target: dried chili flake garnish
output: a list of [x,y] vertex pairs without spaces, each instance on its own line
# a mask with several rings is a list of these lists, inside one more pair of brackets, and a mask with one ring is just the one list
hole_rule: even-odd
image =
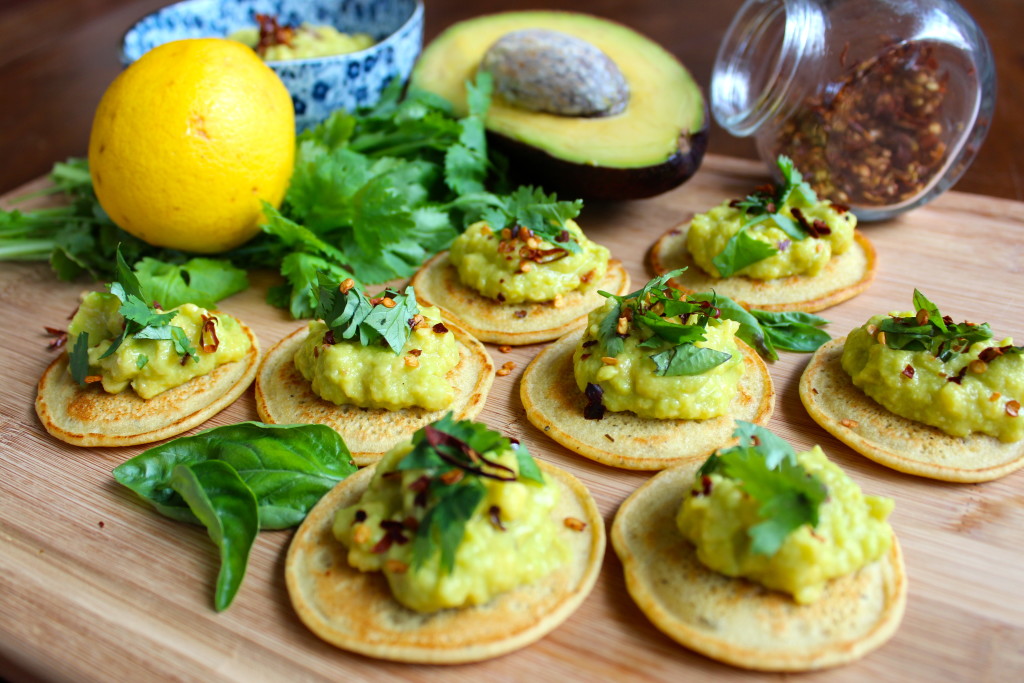
[[505,302],[506,298],[503,293],[499,292],[496,297],[496,300],[501,303]]
[[1010,400],[1005,405],[1005,411],[1008,416],[1013,417],[1018,417],[1020,409],[1020,403],[1015,400]]
[[445,485],[452,485],[462,480],[464,476],[464,470],[457,467],[442,474],[439,478]]
[[521,319],[521,318],[525,318],[527,314],[527,310],[519,310],[514,312],[514,317]]
[[422,349],[411,349],[409,352],[410,355],[417,357],[421,356],[422,352]]
[[323,340],[323,344],[330,345],[334,345],[337,343],[334,334],[333,330],[328,329],[324,335]]
[[397,559],[391,558],[384,563],[384,570],[390,573],[397,574],[401,574],[407,572],[409,568],[408,564]]
[[51,350],[59,349],[67,343],[68,337],[68,331],[50,327],[44,327],[47,334],[55,338],[48,343],[47,348]]
[[296,32],[295,27],[287,25],[281,25],[278,21],[277,17],[273,15],[256,13],[255,18],[259,27],[259,39],[255,50],[261,56],[265,55],[267,49],[276,45],[284,45],[291,46]]
[[967,365],[964,365],[957,374],[957,375],[947,378],[947,381],[955,383],[959,385],[961,384],[963,379],[966,374],[968,367]]
[[432,328],[433,332],[440,334],[444,334],[449,331],[447,327],[441,322],[435,324]]
[[417,493],[426,490],[430,482],[429,476],[423,475],[409,484],[408,488],[409,490]]
[[200,344],[201,348],[204,353],[215,353],[219,347],[220,342],[216,330],[217,325],[219,321],[215,316],[210,316],[202,315],[202,326],[200,334]]
[[581,532],[586,528],[587,524],[583,521],[577,518],[571,517],[566,517],[564,520],[564,525],[571,530]]
[[497,505],[491,505],[488,511],[489,517],[491,522],[494,527],[501,531],[505,531],[506,530],[501,520],[500,513],[500,507]]
[[190,353],[185,353],[182,357],[180,361],[180,365],[184,367],[188,361],[190,359],[191,355]]
[[598,340],[594,339],[593,339],[583,342],[582,347],[584,348],[588,348],[598,343]]
[[512,348],[510,345],[500,345],[498,348],[499,351],[503,353],[507,353],[511,352]]
[[915,370],[911,364],[907,364],[900,374],[910,379],[912,379],[915,375]]
[[605,407],[603,404],[603,389],[600,385],[593,383],[588,383],[585,390],[585,395],[587,403],[583,411],[585,419],[592,420],[598,420],[603,419],[605,412]]

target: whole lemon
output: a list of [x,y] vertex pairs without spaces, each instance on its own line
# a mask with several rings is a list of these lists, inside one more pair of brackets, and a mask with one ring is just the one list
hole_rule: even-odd
[[235,247],[255,235],[262,216],[260,199],[279,206],[293,169],[295,136],[293,107],[289,93],[278,77],[246,45],[223,39],[196,39],[172,42],[154,48],[120,74],[104,93],[93,120],[88,152],[91,177],[99,203],[119,227],[153,245],[201,253],[216,253]]

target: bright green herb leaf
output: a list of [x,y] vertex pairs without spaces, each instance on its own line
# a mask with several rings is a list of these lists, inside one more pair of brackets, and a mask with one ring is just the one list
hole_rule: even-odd
[[168,263],[147,257],[135,264],[135,271],[142,289],[146,294],[145,300],[159,302],[163,308],[168,309],[187,303],[193,303],[200,307],[210,309],[215,307],[218,301],[248,288],[249,284],[245,271],[232,265],[227,260],[206,258],[194,258],[180,265]]
[[89,373],[89,360],[88,356],[89,340],[89,336],[88,332],[82,332],[77,338],[74,346],[69,353],[69,364],[72,377],[77,384],[81,386],[86,386],[86,378]]
[[675,346],[667,350],[650,356],[656,367],[655,374],[661,376],[685,376],[701,374],[729,360],[732,356],[727,353],[713,349],[697,347],[691,343]]
[[148,363],[148,356],[144,354],[139,354],[136,358],[136,367],[140,370],[144,368]]
[[721,277],[729,277],[745,267],[770,257],[779,252],[775,247],[750,235],[748,229],[742,229],[730,238],[721,252],[711,260],[718,270]]
[[216,611],[222,611],[230,605],[244,578],[249,552],[260,528],[256,498],[231,466],[219,461],[206,461],[189,466],[179,465],[174,468],[170,482],[172,488],[180,495],[194,515],[201,521],[219,550],[221,562],[217,580],[214,603]]
[[947,327],[937,306],[928,299],[925,295],[915,288],[913,295],[913,303],[915,311],[924,310],[927,312],[929,322],[943,332],[948,332]]

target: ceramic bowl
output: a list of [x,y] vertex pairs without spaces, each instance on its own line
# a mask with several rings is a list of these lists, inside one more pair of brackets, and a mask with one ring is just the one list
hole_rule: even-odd
[[292,96],[298,131],[314,125],[339,108],[350,110],[374,104],[382,91],[394,78],[407,79],[422,46],[423,24],[423,0],[186,0],[163,8],[141,19],[124,34],[121,49],[121,61],[126,67],[156,45],[187,38],[224,37],[241,28],[256,26],[256,13],[275,15],[281,24],[329,24],[344,32],[369,34],[378,42],[367,49],[347,54],[296,60],[266,62],[283,81]]

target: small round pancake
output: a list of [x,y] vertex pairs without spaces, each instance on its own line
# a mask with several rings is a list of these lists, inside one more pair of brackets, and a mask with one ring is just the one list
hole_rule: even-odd
[[857,388],[840,364],[845,337],[824,344],[810,359],[800,379],[799,392],[803,404],[814,421],[855,451],[880,464],[905,473],[950,482],[969,483],[995,480],[1024,467],[1024,441],[1007,443],[989,435],[976,433],[963,437],[952,436],[937,428],[892,413]]
[[814,603],[799,606],[787,593],[771,590],[745,579],[727,577],[704,566],[698,559],[694,546],[679,533],[674,519],[701,463],[696,462],[661,472],[635,491],[619,508],[611,530],[613,546],[624,567],[627,588],[634,601],[657,628],[686,647],[721,662],[748,669],[772,671],[804,671],[840,665],[859,658],[885,643],[897,629],[904,613],[907,583],[900,547],[895,536],[888,556],[854,573],[829,582],[822,597]]
[[411,284],[415,289],[418,300],[424,305],[436,305],[444,311],[445,317],[463,327],[483,342],[513,345],[524,345],[553,340],[561,336],[591,311],[604,303],[605,298],[597,293],[600,289],[620,296],[628,292],[630,285],[630,277],[619,261],[612,259],[603,279],[584,288],[563,295],[558,308],[551,302],[506,304],[484,297],[474,290],[462,284],[446,250],[432,258],[414,275]]
[[[492,658],[523,647],[543,637],[570,616],[590,593],[601,567],[606,542],[603,520],[589,491],[572,475],[543,461],[537,461],[546,477],[560,488],[560,498],[553,514],[559,532],[569,548],[568,564],[536,582],[505,593],[482,605],[422,614],[404,607],[393,598],[384,575],[379,572],[363,573],[347,565],[347,550],[332,534],[335,510],[355,503],[368,486],[376,467],[365,468],[340,483],[315,506],[297,531],[287,554],[285,573],[289,595],[300,618],[317,636],[338,647],[372,657],[398,661],[437,664],[454,664]],[[569,516],[587,523],[582,532],[569,529],[564,523]]]
[[657,470],[695,460],[703,460],[713,451],[731,442],[735,419],[766,425],[774,409],[774,388],[766,365],[750,347],[737,339],[737,343],[743,354],[744,370],[737,395],[728,415],[705,420],[659,419],[638,417],[634,412],[606,412],[601,420],[584,419],[583,410],[586,400],[575,383],[572,356],[586,326],[580,326],[541,351],[524,371],[520,392],[527,418],[548,436],[572,451],[606,465],[633,470]]
[[831,259],[822,272],[815,276],[799,275],[769,280],[757,280],[742,276],[723,278],[712,277],[697,265],[686,247],[687,223],[664,234],[651,248],[650,261],[653,269],[658,275],[687,266],[685,273],[669,281],[672,286],[688,293],[704,292],[714,290],[733,299],[745,307],[771,311],[796,311],[813,312],[825,309],[847,300],[864,291],[874,279],[878,267],[875,247],[859,230],[854,233],[855,243],[844,253]]
[[172,437],[203,423],[235,401],[251,384],[256,373],[260,352],[257,340],[251,329],[239,322],[251,343],[248,353],[240,360],[220,365],[208,374],[197,377],[148,399],[142,399],[130,388],[116,394],[106,393],[99,383],[82,388],[70,377],[66,352],[52,362],[39,381],[35,405],[37,414],[45,429],[56,438],[74,445],[96,447],[126,446],[149,443]]
[[445,318],[445,323],[454,335],[458,344],[460,357],[458,364],[446,376],[456,392],[452,405],[442,410],[430,411],[416,406],[393,411],[382,408],[364,408],[353,405],[339,405],[324,399],[313,392],[310,382],[303,377],[293,363],[294,355],[308,335],[308,327],[302,327],[280,341],[267,353],[256,376],[255,389],[257,411],[262,421],[271,424],[291,424],[302,423],[325,424],[341,434],[357,465],[364,466],[376,462],[393,446],[410,438],[416,430],[452,411],[456,420],[473,418],[481,411],[495,375],[494,364],[487,350],[480,342]]

